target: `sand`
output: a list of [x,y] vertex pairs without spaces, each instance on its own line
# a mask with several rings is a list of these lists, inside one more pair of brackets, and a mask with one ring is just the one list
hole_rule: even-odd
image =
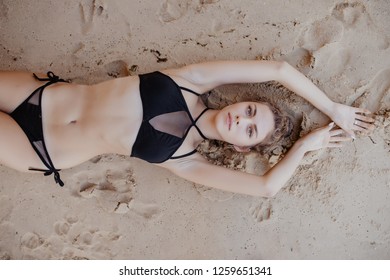
[[[231,59],[265,59],[286,60],[306,75],[335,101],[367,108],[377,113],[377,128],[371,136],[361,136],[341,149],[325,150],[307,155],[291,180],[274,198],[267,199],[229,193],[194,184],[177,177],[165,170],[136,159],[114,155],[101,156],[61,173],[66,184],[63,189],[55,185],[53,179],[37,174],[24,174],[0,165],[0,258],[5,259],[390,259],[390,25],[389,21],[390,5],[387,0],[367,1],[249,0],[245,1],[207,0],[110,1],[106,0],[42,0],[36,1],[0,0],[0,69],[45,72],[49,70],[76,83],[89,84],[121,76],[180,66],[201,61]],[[279,104],[294,118],[296,136],[328,122],[325,116],[302,99],[274,83],[222,86],[209,95],[209,105],[219,107],[236,101],[263,98]],[[217,164],[260,174],[276,162],[289,143],[265,156],[255,152],[244,155],[233,153],[229,146],[204,143],[200,150]]]

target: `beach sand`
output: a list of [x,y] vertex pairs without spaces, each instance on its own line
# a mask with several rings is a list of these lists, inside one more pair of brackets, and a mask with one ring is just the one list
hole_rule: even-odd
[[[75,83],[89,84],[117,77],[212,60],[261,59],[285,60],[305,74],[334,101],[367,108],[377,113],[377,129],[369,137],[361,136],[341,149],[328,149],[307,155],[289,182],[275,197],[267,199],[224,192],[188,182],[163,169],[134,158],[112,155],[101,156],[60,173],[66,185],[62,188],[55,185],[52,177],[21,173],[0,165],[0,259],[390,259],[390,21],[390,4],[387,0],[367,1],[280,0],[246,1],[208,0],[109,1],[105,0],[42,0],[36,1],[0,0],[0,70],[23,70],[41,73],[51,71]],[[244,85],[226,85],[211,92],[208,102],[210,106],[222,106],[236,101],[261,98],[277,103],[293,117],[297,134],[305,133],[328,122],[328,118],[301,98],[274,83]],[[276,150],[272,156],[262,156],[255,152],[244,155],[233,153],[228,146],[216,147],[207,142],[199,148],[216,163],[260,175],[279,159],[286,146]]]

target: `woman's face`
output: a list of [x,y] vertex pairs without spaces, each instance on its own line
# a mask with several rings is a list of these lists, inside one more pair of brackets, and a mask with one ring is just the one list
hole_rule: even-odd
[[226,107],[219,111],[216,118],[216,127],[223,140],[234,145],[242,147],[250,147],[258,144],[271,135],[274,130],[274,115],[268,106],[264,103],[250,102],[240,102]]

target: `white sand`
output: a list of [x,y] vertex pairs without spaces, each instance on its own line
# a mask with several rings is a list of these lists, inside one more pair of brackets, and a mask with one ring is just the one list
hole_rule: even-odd
[[[327,150],[307,156],[287,186],[271,199],[256,198],[214,190],[185,181],[162,169],[135,159],[110,155],[95,159],[61,173],[65,188],[56,187],[52,179],[38,174],[22,174],[1,165],[0,174],[0,258],[23,259],[336,259],[390,259],[390,47],[390,4],[387,0],[367,1],[249,0],[245,1],[209,0],[110,1],[106,0],[48,0],[30,1],[0,0],[0,69],[44,72],[51,70],[62,77],[81,83],[92,83],[128,74],[129,69],[135,74],[208,60],[233,59],[285,59],[304,73],[335,101],[362,106],[379,113],[377,130],[369,137],[360,137],[342,149]],[[235,85],[222,87],[213,92],[210,102],[217,106],[247,98],[246,91],[252,96],[265,91],[269,99],[279,103],[299,122],[304,117],[302,128],[304,132],[327,122],[326,118],[308,103],[284,90],[268,85]],[[260,173],[268,164],[255,153],[243,156],[216,151],[219,163],[253,172]]]

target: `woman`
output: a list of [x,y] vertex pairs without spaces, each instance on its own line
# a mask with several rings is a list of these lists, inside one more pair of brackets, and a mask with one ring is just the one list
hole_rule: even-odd
[[[56,182],[63,186],[58,171],[63,168],[68,168],[83,162],[99,154],[114,153],[138,157],[166,168],[178,175],[193,182],[233,192],[268,197],[275,195],[291,176],[306,152],[328,147],[340,147],[341,143],[354,137],[354,130],[370,132],[375,126],[368,110],[351,107],[333,102],[308,79],[285,62],[259,61],[223,61],[196,64],[165,71],[114,79],[93,85],[80,85],[67,83],[50,72],[44,80],[42,75],[34,76],[30,73],[0,72],[0,163],[22,171],[44,171],[46,176],[54,173]],[[246,102],[234,104],[219,110],[207,110],[198,95],[226,83],[259,83],[271,80],[277,81],[307,100],[333,120],[328,126],[318,129],[299,139],[280,162],[261,177],[212,165],[193,149],[205,138],[221,140],[231,143],[239,151],[246,151],[252,146],[269,141],[279,128],[272,108],[264,103]]]

